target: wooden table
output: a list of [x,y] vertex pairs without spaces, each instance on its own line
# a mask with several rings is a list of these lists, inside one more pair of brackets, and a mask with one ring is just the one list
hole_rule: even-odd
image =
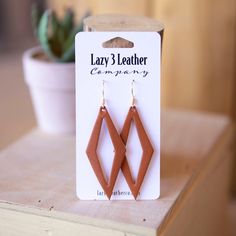
[[66,235],[70,236],[85,235],[105,236],[110,235],[118,236],[145,235],[172,235],[177,236],[194,235],[199,236],[224,235],[229,181],[231,157],[232,128],[230,120],[226,117],[207,114],[173,111],[163,112],[162,121],[161,191],[160,199],[153,201],[81,201],[76,198],[75,191],[75,138],[70,136],[53,136],[34,130],[0,153],[0,235],[6,236],[49,235]]

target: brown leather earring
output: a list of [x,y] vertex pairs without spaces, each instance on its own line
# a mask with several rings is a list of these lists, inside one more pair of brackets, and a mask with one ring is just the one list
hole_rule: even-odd
[[136,107],[134,103],[135,103],[135,100],[133,91],[133,87],[134,79],[132,82],[132,87],[131,91],[132,95],[132,104],[129,110],[126,118],[124,124],[122,131],[120,135],[122,139],[124,144],[126,145],[128,138],[132,121],[136,127],[138,135],[142,148],[143,151],[141,161],[139,168],[138,175],[136,180],[133,179],[129,165],[126,156],[125,158],[122,165],[122,171],[131,191],[135,199],[136,199],[138,195],[145,176],[150,162],[154,151],[153,147],[144,128]]
[[[88,157],[91,165],[97,178],[103,189],[105,193],[110,200],[112,193],[117,177],[125,156],[126,149],[124,144],[111,119],[107,109],[105,106],[104,93],[104,82],[103,80],[102,106],[100,107],[98,115],[93,129],[90,138],[86,151]],[[97,150],[99,138],[103,121],[105,121],[111,138],[112,143],[114,147],[114,157],[110,176],[108,182],[106,180],[97,154]]]

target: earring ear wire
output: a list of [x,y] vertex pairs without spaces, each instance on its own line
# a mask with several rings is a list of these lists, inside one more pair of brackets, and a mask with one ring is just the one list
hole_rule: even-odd
[[131,93],[132,97],[131,102],[131,106],[134,107],[135,105],[135,101],[134,88],[134,82],[136,81],[132,80],[131,87]]
[[105,90],[104,92],[105,88],[104,89],[105,85],[105,82],[103,79],[102,84],[102,94],[101,105],[103,109],[105,106]]

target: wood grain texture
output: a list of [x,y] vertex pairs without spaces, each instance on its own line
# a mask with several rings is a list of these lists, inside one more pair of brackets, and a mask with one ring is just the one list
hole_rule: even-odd
[[[124,235],[128,233],[136,235],[155,235],[164,232],[174,214],[180,215],[179,211],[185,206],[178,207],[197,186],[201,186],[208,176],[216,176],[211,171],[221,167],[223,159],[227,159],[223,152],[228,151],[231,138],[231,126],[228,117],[180,112],[163,112],[162,124],[161,198],[155,201],[79,201],[75,194],[75,138],[70,136],[50,136],[37,130],[29,134],[11,146],[0,154],[0,224],[5,227],[0,227],[0,234],[11,235],[31,235],[33,230],[60,232],[68,232],[72,235],[78,233],[89,232],[85,235],[93,235],[94,229],[98,231],[98,235],[107,235],[113,230],[115,235]],[[221,185],[225,196],[227,195],[225,181],[218,183],[211,181],[214,191]],[[223,176],[228,169],[218,169]],[[221,199],[217,199],[216,203],[221,204]],[[205,196],[204,190],[200,193]],[[208,203],[208,197],[204,203]],[[197,203],[198,198],[194,198]],[[206,171],[207,176],[203,175]]]
[[115,15],[111,14],[105,14],[103,15],[91,16],[85,19],[84,22],[84,30],[87,31],[152,31],[160,33],[162,35],[164,29],[164,25],[160,22],[147,17],[142,17],[130,16],[118,14]]
[[163,42],[163,66],[164,102],[166,106],[177,107],[214,111],[232,115],[234,114],[233,101],[235,98],[235,90],[234,86],[235,77],[236,47],[236,1],[232,0],[220,1],[222,0],[190,0],[166,0],[154,1],[154,5],[152,15],[164,23],[165,27],[165,38]]
[[83,12],[89,9],[93,15],[98,14],[105,14],[109,13],[116,14],[122,14],[135,15],[148,16],[149,14],[150,9],[149,4],[152,0],[118,0],[120,1],[114,0],[98,0],[100,1],[94,0],[59,0],[61,1],[53,0],[48,0],[48,5],[56,10],[59,14],[60,15],[62,15],[65,8],[65,7],[70,6],[75,10],[78,16],[82,16]]
[[229,200],[229,195],[228,197],[232,160],[232,149],[223,149],[219,142],[215,147],[213,153],[220,152],[218,156],[224,157],[217,160],[211,159],[206,163],[201,171],[201,174],[197,181],[193,182],[186,195],[172,210],[169,217],[161,227],[160,231],[160,235],[171,236],[175,236],[192,235],[190,236],[229,235],[225,232],[228,231],[228,211],[227,211]]

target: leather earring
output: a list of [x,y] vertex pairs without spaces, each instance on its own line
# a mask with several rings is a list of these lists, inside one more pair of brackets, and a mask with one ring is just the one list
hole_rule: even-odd
[[[103,189],[105,193],[110,200],[112,193],[117,177],[125,156],[126,149],[124,144],[111,119],[108,111],[105,105],[104,92],[104,82],[103,80],[102,103],[94,126],[90,138],[86,151],[88,158],[96,176]],[[112,165],[111,173],[108,181],[106,180],[96,151],[97,151],[98,143],[102,125],[103,121],[105,122],[108,129],[111,140],[114,147],[114,157]]]
[[136,199],[138,195],[150,162],[154,151],[153,147],[144,128],[143,124],[140,118],[139,114],[135,105],[135,100],[133,87],[134,81],[133,79],[132,84],[131,92],[132,96],[132,103],[127,115],[120,135],[122,139],[124,144],[126,145],[128,138],[132,121],[136,127],[138,135],[141,145],[143,151],[141,161],[138,172],[137,179],[135,180],[133,179],[129,165],[126,156],[124,160],[121,168],[124,176],[135,199]]

